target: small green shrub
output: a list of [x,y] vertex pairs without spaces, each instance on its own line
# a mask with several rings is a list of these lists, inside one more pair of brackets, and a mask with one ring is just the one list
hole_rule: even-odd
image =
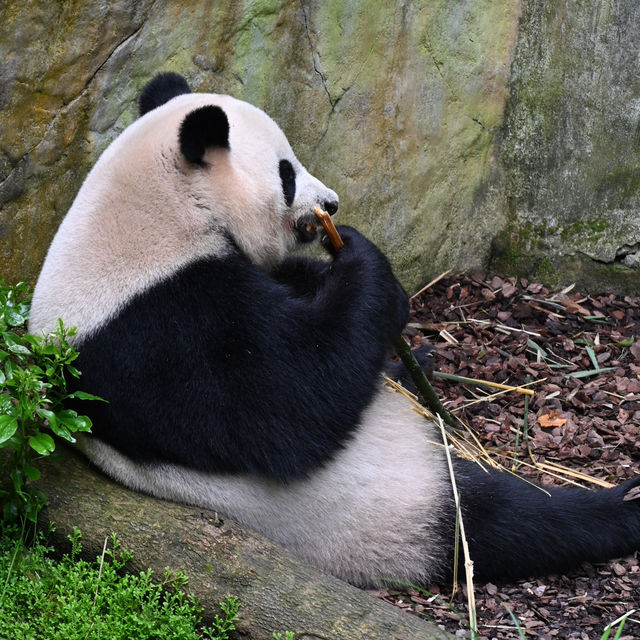
[[67,340],[74,334],[74,330],[65,328],[60,320],[55,333],[40,337],[26,333],[26,323],[30,307],[27,286],[22,283],[12,287],[6,286],[0,279],[0,449],[11,449],[5,461],[1,478],[0,501],[4,522],[13,522],[22,518],[35,523],[38,513],[47,502],[45,494],[33,484],[41,477],[35,461],[50,454],[55,450],[55,437],[74,442],[73,433],[91,431],[90,419],[64,407],[64,403],[71,398],[99,399],[83,392],[67,393],[67,376],[79,377],[80,373],[72,364],[79,354]]
[[239,606],[236,598],[228,597],[210,627],[201,627],[201,609],[193,598],[183,592],[187,580],[182,572],[174,575],[167,570],[161,583],[154,583],[151,570],[135,575],[125,573],[124,568],[132,554],[122,550],[115,535],[111,535],[111,547],[91,564],[77,557],[81,552],[80,532],[76,529],[70,538],[72,546],[71,552],[58,561],[50,557],[51,550],[44,545],[41,537],[28,547],[23,546],[18,528],[6,527],[5,535],[0,537],[0,583],[3,587],[0,596],[0,640],[158,640],[168,638],[175,640],[197,640],[203,638],[214,640],[227,640],[236,620]]

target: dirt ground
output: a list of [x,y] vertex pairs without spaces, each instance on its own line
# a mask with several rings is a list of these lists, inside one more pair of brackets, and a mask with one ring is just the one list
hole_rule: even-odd
[[[610,294],[584,295],[574,289],[554,292],[527,280],[448,276],[412,300],[412,315],[405,336],[411,339],[412,346],[433,345],[433,371],[518,386],[529,383],[535,394],[529,398],[518,392],[495,393],[500,390],[432,377],[431,381],[448,410],[462,419],[476,434],[493,459],[510,468],[515,458],[520,462],[519,471],[543,484],[563,484],[572,480],[589,487],[589,482],[570,475],[573,470],[599,481],[616,484],[640,472],[640,298]],[[574,640],[600,639],[607,625],[634,610],[625,623],[621,638],[628,640],[640,638],[640,565],[637,557],[627,557],[602,565],[585,564],[575,573],[505,584],[475,583],[478,634],[481,638],[520,639],[511,611],[526,638]],[[468,638],[467,593],[462,588],[452,599],[452,585],[433,585],[424,592],[409,588],[403,592],[383,590],[373,593],[417,615],[423,615],[450,632]],[[553,475],[533,468],[534,462],[559,465]]]

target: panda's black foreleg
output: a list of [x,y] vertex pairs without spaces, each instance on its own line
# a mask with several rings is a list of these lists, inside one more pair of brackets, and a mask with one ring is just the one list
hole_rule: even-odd
[[454,469],[461,500],[464,525],[476,574],[481,579],[506,579],[523,578],[567,571],[578,566],[584,561],[603,561],[628,554],[640,549],[640,499],[622,500],[632,488],[640,486],[640,476],[612,489],[596,490],[569,488],[543,490],[505,472],[486,472],[474,463],[456,459]]
[[317,291],[325,282],[329,269],[329,264],[321,261],[299,256],[296,256],[287,258],[278,264],[271,272],[271,276],[276,280],[290,287],[292,292],[296,296],[309,296],[314,295]]
[[[405,388],[413,393],[418,393],[416,386],[411,376],[402,361],[394,362],[390,360],[385,363],[383,372],[388,377],[395,381],[399,381]],[[423,345],[411,351],[427,378],[431,376],[433,369],[433,360],[432,356],[433,348],[429,345]]]

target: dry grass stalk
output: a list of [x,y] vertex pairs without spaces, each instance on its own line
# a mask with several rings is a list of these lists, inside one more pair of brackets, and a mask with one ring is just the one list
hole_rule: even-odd
[[533,467],[556,478],[571,482],[571,478],[582,482],[589,483],[604,488],[613,488],[615,485],[602,479],[593,477],[581,472],[556,463],[548,462],[540,462],[536,461],[531,458]]
[[449,269],[442,273],[422,288],[416,293],[412,295],[410,299],[413,299],[419,296],[430,288],[438,282],[450,274],[452,270]]
[[[490,402],[494,399],[512,390],[511,388],[510,388],[480,397],[479,397],[451,410],[452,413],[469,407],[479,403]],[[523,389],[544,382],[548,379],[546,377],[526,383],[517,388]],[[548,399],[551,396],[547,396]]]
[[[473,638],[477,633],[475,596],[473,578],[473,560],[471,559],[467,540],[466,538],[460,503],[460,498],[455,478],[449,447],[447,444],[447,434],[441,416],[436,416],[445,448],[446,456],[456,508],[456,514],[462,547],[463,551],[469,615],[469,622]],[[454,573],[454,580],[457,580],[457,573]]]
[[[509,473],[514,473],[496,460],[495,456],[508,456],[512,460],[514,452],[496,451],[487,451],[471,428],[456,416],[460,426],[459,430],[454,433],[450,428],[446,430],[447,439],[455,448],[460,457],[476,462],[483,468],[488,467]],[[534,459],[533,454],[529,449],[530,462],[520,460],[519,464],[546,474],[561,481],[580,486],[579,482],[590,484],[605,488],[611,488],[615,485],[599,478],[592,477],[586,474],[556,463],[548,462],[540,462]],[[386,383],[394,390],[405,396],[413,405],[413,410],[432,422],[438,418],[419,402],[418,397],[390,378],[385,377]],[[533,484],[518,474],[513,474],[524,481]],[[539,380],[528,384],[536,384]]]
[[540,333],[527,330],[493,322],[493,321],[470,318],[464,322],[448,323],[446,324],[478,324],[496,328],[504,333],[521,333],[537,337],[541,337]]
[[534,396],[534,391],[530,389],[524,388],[526,385],[519,386],[517,387],[494,382],[477,379],[474,379],[436,371],[437,372],[433,372],[433,376],[448,380],[459,382],[463,384],[471,384],[481,386],[487,386],[498,389],[520,393],[525,395]]

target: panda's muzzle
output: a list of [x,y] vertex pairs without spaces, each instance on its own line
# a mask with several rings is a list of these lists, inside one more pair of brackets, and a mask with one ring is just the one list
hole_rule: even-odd
[[[319,225],[317,217],[314,214],[313,218],[302,218],[296,221],[293,228],[300,243],[309,243],[316,239]],[[337,212],[338,207],[338,203],[334,201],[329,202],[324,202],[321,207],[332,216]]]

